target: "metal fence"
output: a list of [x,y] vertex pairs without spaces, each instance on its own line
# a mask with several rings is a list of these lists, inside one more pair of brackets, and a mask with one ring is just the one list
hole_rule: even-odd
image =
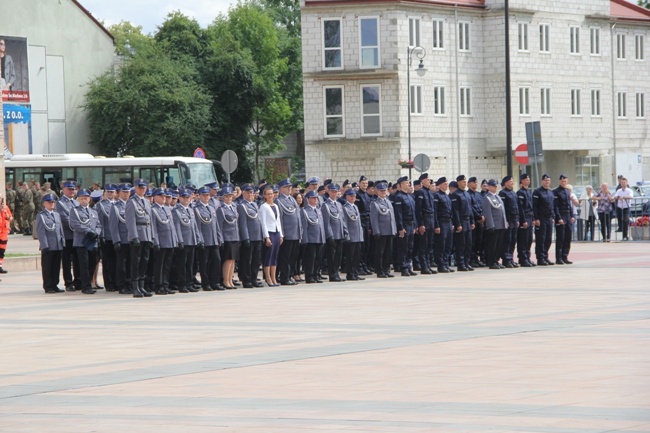
[[[628,224],[628,237],[629,241],[650,241],[650,198],[649,196],[631,198],[630,202],[629,215],[626,222],[622,221],[621,213],[616,210],[610,215],[611,227],[611,242],[623,241],[623,224]],[[593,232],[588,220],[582,219],[579,214],[573,226],[573,241],[584,242],[595,241],[602,242],[603,238],[600,220],[596,214],[593,224]]]

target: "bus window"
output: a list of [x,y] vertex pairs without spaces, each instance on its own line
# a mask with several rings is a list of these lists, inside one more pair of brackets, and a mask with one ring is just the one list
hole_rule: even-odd
[[104,179],[105,183],[111,183],[115,184],[126,183],[133,183],[133,172],[132,167],[104,167]]
[[[157,186],[159,186],[161,179],[162,174],[161,173],[161,169],[157,167],[153,168],[139,168],[139,178],[146,179],[149,183],[153,183]],[[136,167],[136,171],[138,170]]]
[[6,185],[11,187],[13,190],[16,187],[14,181],[15,181],[14,172],[16,170],[9,168],[8,167],[5,171]]
[[75,171],[75,169],[73,168],[63,168],[63,173],[61,181],[70,180],[76,180]]
[[173,184],[177,186],[182,185],[181,180],[179,169],[176,167],[166,167],[164,171],[165,173],[165,181],[168,186]]
[[81,167],[77,169],[77,180],[82,188],[87,188],[92,189],[94,183],[98,183],[101,187],[102,177],[102,167]]
[[27,168],[23,170],[23,178],[18,180],[23,180],[24,182],[28,182],[32,181],[37,182],[42,182],[41,175],[41,170],[38,168]]

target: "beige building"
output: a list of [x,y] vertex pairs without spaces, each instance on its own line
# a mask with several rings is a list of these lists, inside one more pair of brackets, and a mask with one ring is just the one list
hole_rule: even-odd
[[[87,152],[92,151],[89,141],[89,125],[82,108],[88,82],[105,71],[111,66],[114,56],[114,44],[112,35],[76,0],[36,1],[10,0],[0,0],[0,37],[26,41],[26,56],[14,57],[18,74],[23,73],[22,82],[29,90],[29,101],[14,102],[5,100],[4,104],[20,104],[31,112],[31,126],[22,123],[12,128],[10,133],[16,135],[16,146],[11,150],[17,154],[33,153],[37,154]],[[25,140],[31,133],[31,143],[26,145]]]
[[[506,172],[505,55],[504,0],[439,0],[427,1],[303,0],[302,17],[306,172],[310,175],[343,179],[361,175],[392,180],[409,171],[400,168],[397,161],[422,153],[430,158],[432,176],[462,174],[497,178]],[[614,180],[617,170],[633,180],[650,179],[650,118],[647,98],[650,91],[648,40],[650,36],[650,12],[624,0],[584,0],[578,1],[510,0],[510,51],[513,148],[526,141],[525,123],[540,121],[545,159],[538,169],[554,178],[565,172],[576,185]],[[513,169],[534,173],[534,167],[519,166],[513,159]],[[420,59],[427,71],[422,77],[416,73]]]

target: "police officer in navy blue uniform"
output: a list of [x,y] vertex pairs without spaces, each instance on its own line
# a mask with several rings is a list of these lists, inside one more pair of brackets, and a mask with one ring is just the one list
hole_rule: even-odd
[[397,256],[397,264],[402,276],[413,276],[417,275],[411,268],[411,256],[413,249],[414,234],[416,229],[415,222],[415,201],[410,193],[410,182],[407,176],[403,176],[396,181],[397,190],[392,199],[394,208],[397,232],[396,242]]
[[395,276],[390,271],[390,264],[392,257],[393,239],[397,232],[394,210],[391,201],[387,198],[388,190],[387,182],[380,181],[375,184],[377,192],[377,197],[372,202],[370,206],[370,215],[371,227],[375,242],[375,268],[378,278],[391,278]]
[[69,220],[70,211],[80,204],[74,198],[76,186],[76,181],[69,180],[64,182],[62,196],[56,203],[56,212],[60,215],[64,231],[66,241],[62,254],[62,265],[64,282],[66,291],[70,291],[81,290],[81,284],[79,276],[79,265],[77,253],[73,245],[73,233],[70,227]]
[[520,224],[517,235],[517,248],[519,265],[523,267],[530,267],[537,266],[531,260],[531,248],[533,240],[533,199],[532,192],[529,188],[530,184],[530,178],[528,174],[524,173],[520,177],[520,188],[517,192],[519,207],[519,218]]
[[438,191],[434,193],[434,208],[436,212],[436,219],[438,226],[434,229],[435,234],[434,238],[435,258],[439,273],[446,273],[455,272],[450,267],[449,246],[453,243],[452,224],[452,207],[451,200],[447,194],[448,184],[446,177],[440,177],[436,182],[436,186],[438,187]]
[[544,174],[541,179],[541,186],[533,191],[533,214],[535,230],[535,251],[538,265],[543,266],[553,265],[556,264],[548,259],[548,254],[552,241],[553,228],[555,215],[555,201],[556,197],[554,193],[550,188],[551,180],[549,174]]
[[477,177],[470,177],[468,180],[468,191],[474,222],[474,228],[472,232],[472,252],[470,264],[473,268],[480,267],[484,267],[485,263],[482,261],[483,257],[483,246],[484,226],[485,218],[483,214],[482,201],[483,196],[478,189]]
[[363,228],[364,241],[361,248],[360,269],[360,274],[371,275],[373,267],[372,263],[369,259],[370,240],[372,239],[370,225],[370,216],[369,209],[371,198],[367,191],[369,183],[368,177],[362,175],[359,179],[357,193],[355,197],[355,204],[359,211]]
[[471,206],[471,199],[468,192],[465,190],[467,182],[465,175],[460,175],[456,177],[457,189],[450,196],[452,204],[452,220],[454,228],[454,244],[455,258],[458,271],[473,271],[474,269],[470,264],[471,259],[472,241],[472,230],[474,226],[473,212]]
[[436,221],[434,195],[430,188],[431,180],[428,176],[428,173],[422,173],[419,178],[422,187],[414,193],[415,201],[415,212],[416,222],[419,238],[417,252],[419,260],[420,269],[422,274],[437,274],[437,271],[434,267],[433,247],[434,241],[434,230],[437,225]]
[[517,239],[517,235],[519,224],[519,213],[518,198],[513,189],[514,183],[512,176],[507,175],[503,178],[501,183],[502,189],[499,194],[504,204],[504,208],[506,215],[506,219],[508,223],[508,227],[504,233],[503,246],[501,256],[503,265],[507,268],[514,268],[519,266],[513,259],[514,252]]
[[326,241],[326,233],[323,215],[321,211],[318,207],[319,203],[319,197],[317,191],[312,189],[305,194],[305,199],[307,203],[301,209],[300,214],[303,230],[301,244],[304,248],[303,263],[303,268],[305,276],[305,280],[307,284],[321,283],[319,268],[321,262],[322,248]]
[[566,187],[568,180],[566,176],[562,174],[559,178],[560,184],[553,192],[556,198],[555,202],[556,242],[555,248],[556,252],[556,263],[559,265],[574,263],[568,259],[571,245],[572,229],[574,222],[570,192]]

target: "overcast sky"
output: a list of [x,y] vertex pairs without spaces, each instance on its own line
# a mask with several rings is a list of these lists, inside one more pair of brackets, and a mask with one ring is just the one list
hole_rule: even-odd
[[168,13],[177,10],[188,16],[195,18],[202,27],[206,27],[220,13],[226,13],[231,3],[236,4],[236,0],[104,0],[78,0],[95,18],[105,23],[106,27],[124,20],[143,27],[143,33],[154,33],[156,29],[165,19]]

